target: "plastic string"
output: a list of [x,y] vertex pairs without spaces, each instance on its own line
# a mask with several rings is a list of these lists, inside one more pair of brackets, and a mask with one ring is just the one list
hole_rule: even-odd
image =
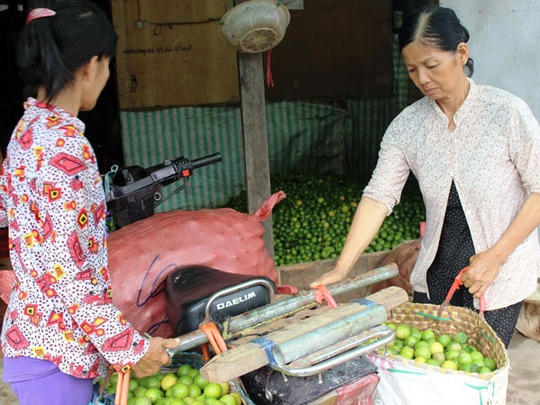
[[415,314],[431,319],[439,321],[451,321],[452,319],[448,317],[445,317],[437,316],[421,312],[415,311]]
[[266,65],[266,83],[267,87],[274,87],[274,82],[271,69],[271,55],[272,49],[267,50]]
[[369,300],[365,298],[359,298],[357,299],[352,299],[352,302],[358,303],[368,308],[374,306],[378,305],[377,303],[371,300]]
[[269,362],[270,367],[272,367],[276,365],[277,364],[275,360],[275,358],[272,352],[273,347],[275,346],[275,342],[263,336],[260,336],[252,341],[252,343],[254,343],[258,345],[262,348],[263,348],[265,352]]

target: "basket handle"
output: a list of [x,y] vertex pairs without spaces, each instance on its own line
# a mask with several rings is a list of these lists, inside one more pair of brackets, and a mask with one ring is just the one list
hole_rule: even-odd
[[[459,272],[450,288],[444,301],[443,302],[439,311],[441,311],[442,307],[446,305],[449,305],[450,301],[454,294],[456,290],[460,288],[463,283],[461,276],[468,269],[468,265]],[[485,316],[484,315],[485,309],[485,298],[483,294],[479,299],[480,300],[479,305],[479,312],[481,317]]]

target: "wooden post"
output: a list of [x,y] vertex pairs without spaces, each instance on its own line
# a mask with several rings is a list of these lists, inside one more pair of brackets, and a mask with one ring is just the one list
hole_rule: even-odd
[[[248,54],[238,52],[238,63],[240,94],[242,133],[243,131],[244,157],[248,213],[254,213],[271,194],[267,131],[263,63],[262,54]],[[263,224],[265,232],[264,241],[271,258],[274,259],[274,244],[271,215]],[[237,5],[247,0],[236,0]]]

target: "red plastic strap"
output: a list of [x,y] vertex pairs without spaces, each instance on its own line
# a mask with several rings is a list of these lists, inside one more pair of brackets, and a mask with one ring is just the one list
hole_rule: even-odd
[[337,308],[337,304],[334,298],[333,298],[325,285],[322,284],[315,287],[314,286],[315,294],[315,299],[318,303],[322,303],[323,299],[327,301],[329,307],[333,308]]
[[209,345],[210,344],[206,343],[202,345],[201,346],[203,358],[205,362],[209,361],[211,358],[209,347]]
[[454,294],[456,290],[458,290],[463,283],[461,276],[468,268],[469,267],[464,267],[458,274],[455,278],[453,283],[448,292],[445,299],[445,302],[449,303]]
[[225,342],[221,334],[214,322],[207,322],[209,323],[204,323],[199,326],[199,328],[207,337],[209,342],[217,355],[225,351],[227,351],[227,347]]
[[114,405],[127,405],[129,389],[130,379],[130,371],[129,368],[126,372],[118,371],[118,378],[114,403]]
[[[444,303],[449,304],[451,299],[453,296],[456,290],[460,288],[461,285],[463,285],[463,282],[461,278],[463,273],[468,269],[468,266],[461,270],[455,278],[455,279],[450,289],[447,294],[446,299],[445,297]],[[479,311],[482,316],[485,311],[485,299],[483,295],[479,298]]]

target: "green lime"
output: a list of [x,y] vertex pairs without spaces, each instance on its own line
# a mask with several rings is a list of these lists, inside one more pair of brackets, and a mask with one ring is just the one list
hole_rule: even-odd
[[433,358],[429,359],[427,359],[425,363],[426,364],[434,366],[439,366],[443,363],[442,362]]
[[408,346],[405,346],[400,350],[399,355],[402,357],[406,359],[410,359],[414,358],[415,350],[412,348]]
[[439,342],[434,342],[429,345],[430,350],[432,354],[445,352],[444,351],[444,348],[442,344]]
[[220,384],[216,383],[211,383],[210,381],[210,383],[206,385],[204,389],[203,394],[206,398],[217,398],[221,397],[222,393],[222,388]]
[[458,368],[457,364],[454,361],[450,360],[446,360],[446,361],[442,363],[440,367],[443,369],[457,370]]
[[183,364],[178,368],[177,373],[178,376],[189,375],[190,371],[191,373],[192,368],[191,366],[187,364]]
[[410,337],[411,333],[411,326],[408,325],[404,323],[397,325],[395,332],[398,339],[404,340]]
[[471,354],[464,351],[463,351],[459,353],[459,355],[457,359],[459,365],[473,364],[472,363],[472,358]]
[[428,345],[421,345],[414,349],[414,356],[416,360],[420,357],[425,359],[426,360],[431,358],[431,351]]
[[492,371],[494,371],[497,367],[496,363],[494,359],[490,357],[485,357],[484,360],[485,366],[489,368]]
[[468,338],[466,333],[462,332],[458,332],[454,335],[453,340],[454,340],[461,344],[465,344],[466,343]]
[[178,398],[182,399],[188,397],[189,395],[189,389],[186,385],[181,383],[177,383],[171,387],[167,390],[166,396],[174,398]]
[[450,341],[445,348],[447,352],[448,351],[452,351],[461,352],[462,348],[461,344],[459,342],[455,341]]
[[450,335],[443,333],[444,334],[440,334],[437,338],[437,341],[442,344],[442,346],[446,348],[451,341],[452,339]]
[[145,397],[151,400],[152,403],[156,403],[159,398],[163,398],[165,395],[163,391],[159,388],[148,388],[144,394]]
[[484,357],[482,353],[478,351],[475,351],[471,353],[470,352],[473,362],[476,360],[482,360],[482,362],[484,361]]
[[427,329],[422,332],[422,339],[426,341],[428,341],[431,339],[435,339],[435,335],[434,331],[430,329]]
[[458,351],[453,350],[449,350],[445,352],[445,359],[449,361],[457,361],[460,354],[460,352]]

